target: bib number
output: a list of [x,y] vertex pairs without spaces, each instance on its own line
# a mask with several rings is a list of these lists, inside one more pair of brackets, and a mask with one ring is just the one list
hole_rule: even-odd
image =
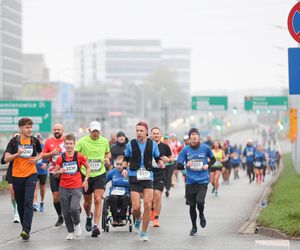
[[124,195],[126,191],[124,187],[113,187],[112,192],[111,190],[111,195],[116,195],[120,196]]
[[190,160],[192,161],[192,165],[190,167],[191,170],[196,171],[200,171],[202,170],[204,165],[202,160],[196,159],[192,159],[194,160]]
[[261,167],[262,165],[262,163],[258,161],[257,160],[254,164],[255,167]]
[[25,150],[18,156],[21,158],[30,158],[32,156],[33,152],[33,146],[31,145],[20,145],[19,144],[18,149],[21,147],[23,147]]
[[137,180],[150,180],[150,171],[148,171],[145,169],[140,169],[138,170],[137,171]]
[[79,171],[78,170],[77,162],[73,161],[71,162],[64,162],[62,165],[65,174],[75,174]]
[[102,165],[101,162],[101,160],[88,160],[90,168],[92,172],[96,172],[100,170]]
[[248,153],[247,151],[247,156],[252,156],[253,154],[252,150],[251,152],[250,150]]

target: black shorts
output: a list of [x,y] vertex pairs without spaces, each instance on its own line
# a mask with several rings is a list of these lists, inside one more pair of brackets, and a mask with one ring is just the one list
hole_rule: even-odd
[[224,164],[223,167],[225,167],[226,170],[231,170],[232,167],[231,164],[227,163],[229,164]]
[[59,191],[60,178],[59,177],[55,177],[52,172],[51,174],[50,172],[49,176],[50,184],[51,191],[52,193],[56,192],[60,192]]
[[[84,196],[85,195],[89,195],[93,193],[96,189],[100,189],[105,190],[106,180],[106,173],[103,174],[95,177],[89,177],[88,182],[88,188],[87,192],[83,191]],[[85,178],[84,174],[83,176],[82,174],[83,179]]]
[[186,200],[186,205],[189,205],[196,206],[196,204],[204,204],[205,202],[205,200],[207,189],[208,184],[188,184],[187,183],[185,192]]
[[209,170],[209,172],[215,172],[219,171],[222,172],[222,167],[217,167],[219,168],[215,167],[210,167]]
[[10,163],[7,169],[6,178],[5,178],[8,183],[11,184],[12,184],[12,166]]
[[42,175],[37,175],[37,178],[40,184],[41,185],[45,185],[46,183],[47,178],[47,174],[40,174]]
[[141,193],[142,193],[144,189],[153,189],[153,181],[151,180],[140,180],[142,181],[137,180],[137,177],[133,176],[129,176],[129,181],[130,191]]
[[240,164],[232,164],[232,166],[234,169],[239,167]]
[[153,188],[154,190],[158,190],[162,192],[163,192],[165,185],[165,181],[163,180],[154,180],[153,184]]

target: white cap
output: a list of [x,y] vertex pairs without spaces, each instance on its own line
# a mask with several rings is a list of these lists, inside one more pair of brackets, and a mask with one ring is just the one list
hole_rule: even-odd
[[250,137],[247,141],[247,143],[251,143],[252,145],[253,141]]
[[184,135],[183,139],[185,140],[189,139],[189,136],[188,135]]
[[91,132],[92,131],[96,130],[100,132],[101,130],[101,124],[97,121],[93,121],[89,124],[89,128]]

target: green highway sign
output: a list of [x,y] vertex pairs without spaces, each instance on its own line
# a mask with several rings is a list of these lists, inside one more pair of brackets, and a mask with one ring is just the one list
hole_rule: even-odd
[[192,96],[192,110],[209,111],[223,111],[228,109],[228,97],[226,96]]
[[275,111],[277,110],[282,111],[286,111],[288,108],[288,97],[286,96],[246,96],[244,100],[244,109],[247,111],[253,111],[251,110],[258,111]]
[[0,100],[0,132],[13,132],[19,130],[18,125],[18,120],[24,117],[27,117],[33,120],[33,130],[41,132],[51,132],[51,101],[37,101],[5,100]]

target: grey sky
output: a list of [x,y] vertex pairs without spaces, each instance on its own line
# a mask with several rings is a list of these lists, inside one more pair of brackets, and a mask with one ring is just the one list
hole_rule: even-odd
[[43,53],[46,57],[46,63],[51,69],[53,78],[70,79],[72,75],[73,59],[73,48],[84,43],[109,38],[147,38],[162,39],[164,47],[190,47],[192,51],[192,90],[196,91],[225,88],[232,89],[239,89],[255,87],[269,87],[280,88],[288,85],[287,66],[287,48],[297,46],[286,29],[275,28],[274,25],[286,27],[288,13],[296,1],[288,0],[222,0],[218,1],[198,0],[67,0],[23,0],[23,25],[24,29],[23,48],[25,53]]

